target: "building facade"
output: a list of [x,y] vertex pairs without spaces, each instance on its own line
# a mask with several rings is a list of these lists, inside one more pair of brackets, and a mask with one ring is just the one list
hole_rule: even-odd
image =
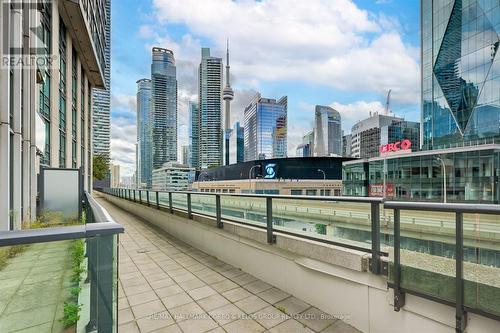
[[120,167],[121,166],[117,165],[110,164],[110,187],[112,188],[116,188],[120,187],[121,182],[120,179]]
[[183,145],[182,148],[182,164],[186,165],[191,166],[192,162],[191,155],[191,146],[189,145]]
[[164,163],[171,161],[177,161],[177,86],[176,69],[174,55],[172,51],[167,49],[157,47],[153,47],[152,52],[151,79],[151,127],[152,149],[152,167],[153,169],[162,167]]
[[[106,43],[105,28],[109,19],[106,9],[107,1],[100,0],[77,2],[62,0],[32,2],[1,2],[0,7],[0,36],[9,36],[2,40],[2,63],[9,58],[6,65],[0,65],[0,176],[0,230],[20,230],[22,221],[29,221],[36,218],[37,175],[41,166],[59,168],[81,168],[84,179],[84,189],[90,191],[92,187],[92,88],[105,88],[104,72],[108,64],[105,57]],[[24,66],[14,65],[10,60],[18,61],[20,56],[43,60],[35,66],[28,65]],[[32,34],[34,30],[38,31],[38,35]]]
[[312,130],[308,132],[302,137],[302,143],[297,146],[296,151],[296,157],[312,157],[313,155],[314,139],[314,130]]
[[234,93],[231,87],[230,82],[230,76],[229,53],[229,45],[227,45],[226,60],[226,85],[223,90],[223,99],[225,104],[224,125],[224,164],[229,166],[230,162],[230,141],[231,133],[232,129],[230,127],[231,115],[230,108],[230,104],[234,97]]
[[250,103],[245,109],[244,114],[244,155],[245,161],[274,158],[283,158],[287,156],[287,97],[283,96],[279,100],[263,98],[258,92]]
[[199,168],[200,166],[199,160],[200,146],[200,119],[198,103],[194,102],[189,102],[189,114],[190,118],[189,127],[189,137],[191,149],[191,166],[195,168]]
[[412,150],[417,151],[420,145],[420,124],[417,122],[405,121],[404,119],[390,115],[383,115],[376,113],[368,118],[358,122],[352,127],[351,134],[351,153],[352,157],[363,158],[379,157],[379,149],[381,145],[403,140],[408,138],[412,143]]
[[240,122],[236,122],[233,129],[229,133],[229,164],[240,163],[244,161],[244,128],[240,126]]
[[193,180],[194,176],[195,169],[183,164],[172,162],[165,163],[161,168],[153,169],[153,190],[158,191],[185,191],[190,190],[190,186]]
[[111,9],[111,0],[107,0],[104,5],[105,13],[102,13],[98,10],[95,11],[96,15],[104,15],[109,19],[106,19],[103,33],[105,37],[104,54],[105,60],[108,65],[104,69],[104,73],[105,89],[93,89],[92,93],[93,95],[93,155],[103,155],[110,159],[110,116],[111,82]]
[[341,117],[340,113],[332,108],[327,106],[315,105],[314,140],[314,156],[342,156],[342,140]]
[[151,119],[151,79],[141,79],[137,81],[136,109],[137,107],[137,172],[137,184],[139,188],[145,187],[150,189],[152,185],[152,143],[151,128],[152,124]]
[[422,129],[422,149],[436,149],[465,144],[466,145],[488,142],[500,142],[500,91],[498,87],[500,80],[500,59],[498,52],[500,41],[499,3],[495,1],[485,1],[445,0],[441,1],[421,0],[421,45],[421,71],[422,111],[421,115]]
[[223,140],[222,117],[222,85],[223,81],[222,66],[222,59],[210,56],[210,48],[202,48],[201,53],[201,62],[199,68],[199,99],[198,103],[199,109],[198,125],[199,131],[199,148],[197,168],[208,168],[223,165]]
[[352,135],[350,134],[346,134],[348,135],[343,135],[342,140],[342,156],[345,157],[351,157],[352,155]]

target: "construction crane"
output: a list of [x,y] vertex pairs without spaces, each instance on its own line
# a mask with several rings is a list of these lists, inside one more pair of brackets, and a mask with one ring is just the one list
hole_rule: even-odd
[[391,93],[391,89],[389,89],[387,96],[385,111],[385,114],[388,115],[390,114],[390,101]]

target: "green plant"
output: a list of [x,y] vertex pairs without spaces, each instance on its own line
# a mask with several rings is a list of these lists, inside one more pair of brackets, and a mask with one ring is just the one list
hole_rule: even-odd
[[282,306],[276,306],[277,309],[283,313],[287,314],[286,313],[286,308]]
[[60,320],[60,321],[66,329],[67,328],[72,326],[76,324],[78,321],[80,317],[79,313],[81,309],[81,305],[76,303],[70,302],[66,302],[65,301],[63,310],[64,316]]
[[103,180],[108,175],[109,171],[109,158],[104,154],[97,154],[99,155],[94,155],[93,160],[93,178],[99,180]]
[[0,270],[2,270],[7,264],[9,259],[13,258],[17,255],[25,251],[28,247],[28,245],[17,245],[13,246],[9,246],[0,248]]
[[72,265],[73,275],[71,279],[72,283],[79,284],[81,280],[81,275],[84,271],[84,270],[81,266],[84,259],[84,241],[80,239],[75,241],[71,251]]
[[81,288],[79,287],[74,287],[70,289],[70,293],[71,295],[74,299],[78,299],[78,297],[81,291]]

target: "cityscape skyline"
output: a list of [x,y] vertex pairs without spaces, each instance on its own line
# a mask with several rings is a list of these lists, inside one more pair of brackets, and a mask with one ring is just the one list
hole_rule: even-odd
[[[325,53],[331,53],[332,57],[340,59],[339,52],[332,52],[332,43],[315,39],[308,42],[297,56],[301,58],[289,61],[307,60],[304,67],[295,67],[293,77],[283,75],[284,79],[276,78],[283,74],[283,65],[277,64],[275,58],[279,55],[282,60],[284,47],[276,38],[278,28],[269,28],[269,59],[262,58],[261,54],[251,53],[263,44],[255,38],[250,39],[248,31],[236,31],[226,34],[224,28],[218,32],[218,37],[213,36],[211,29],[204,31],[194,28],[194,23],[185,22],[178,18],[178,24],[166,24],[158,15],[171,16],[171,12],[163,13],[165,4],[160,0],[154,6],[146,1],[131,11],[125,1],[114,6],[113,37],[113,121],[112,128],[114,159],[123,166],[123,175],[131,175],[134,169],[134,148],[127,139],[134,134],[135,108],[135,85],[125,81],[123,76],[147,77],[149,52],[153,45],[172,49],[176,57],[179,83],[178,104],[179,121],[178,148],[188,143],[188,125],[189,121],[188,102],[197,100],[197,69],[201,47],[210,47],[214,56],[225,58],[227,37],[231,40],[231,84],[235,95],[231,107],[231,128],[237,120],[243,124],[243,109],[258,91],[264,96],[288,96],[289,114],[288,156],[294,156],[296,147],[301,141],[302,137],[313,124],[313,109],[316,104],[331,106],[340,112],[346,128],[350,128],[356,119],[362,119],[371,111],[382,111],[387,90],[396,87],[392,82],[397,78],[405,88],[414,89],[414,102],[408,103],[408,92],[393,91],[393,110],[399,115],[412,120],[419,120],[418,55],[416,51],[419,41],[418,3],[402,6],[414,8],[417,13],[410,18],[401,19],[401,4],[396,2],[383,5],[368,4],[363,1],[353,3],[349,9],[362,23],[357,31],[350,20],[347,26],[352,32],[342,30],[335,35],[341,37],[351,36],[362,39],[349,52],[372,51],[380,46],[395,50],[388,58],[408,69],[408,75],[401,77],[396,68],[387,73],[385,78],[377,74],[378,84],[370,83],[371,88],[360,89],[358,83],[355,87],[350,79],[339,80],[336,84],[315,81],[307,72],[315,69],[317,65],[328,62]],[[394,24],[385,34],[381,27],[385,24],[381,18],[370,19],[370,13],[385,14],[387,19],[393,19]],[[323,8],[328,16],[336,15],[336,9],[319,2],[312,2],[311,8]],[[123,54],[116,56],[122,49],[131,46],[134,51]],[[305,21],[304,32],[311,32],[312,23]],[[159,14],[146,18],[144,14],[158,10]],[[276,72],[264,71],[262,66],[274,67]],[[375,75],[370,71],[365,74],[371,79]],[[408,22],[405,27],[398,25],[400,21]],[[371,36],[366,36],[371,28],[375,33]],[[328,23],[328,27],[333,29],[339,26]],[[325,50],[318,51],[319,46],[326,46]],[[248,59],[251,54],[255,55],[255,60]],[[303,79],[296,79],[299,74],[303,74]],[[192,8],[189,0],[185,6]],[[379,64],[387,67],[385,60]],[[258,31],[254,37],[263,35]],[[290,47],[297,46],[293,42]]]

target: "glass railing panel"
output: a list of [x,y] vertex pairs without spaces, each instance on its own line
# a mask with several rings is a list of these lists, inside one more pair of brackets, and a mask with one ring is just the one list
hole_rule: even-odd
[[464,214],[464,304],[469,307],[481,310],[495,315],[500,316],[500,220],[499,215],[480,214]]
[[187,194],[183,193],[172,193],[172,201],[173,207],[178,209],[187,210]]
[[149,204],[152,205],[156,205],[156,192],[154,191],[147,191],[147,193],[149,200]]
[[227,196],[221,195],[221,216],[226,219],[248,223],[262,225],[266,225],[266,197],[247,197]]
[[0,332],[15,332],[19,331],[42,332],[84,332],[88,327],[103,332],[117,332],[117,258],[116,235],[94,237],[87,240],[83,239],[69,240],[5,247],[0,247]]
[[216,216],[216,195],[206,195],[196,194],[192,193],[191,196],[191,202],[192,212],[193,212],[214,217]]
[[158,197],[160,206],[167,207],[168,209],[169,205],[169,194],[166,192],[159,192]]
[[[401,248],[400,252],[401,264],[401,287],[448,301],[455,301],[455,236],[455,213],[401,210],[400,214],[401,238]],[[394,282],[394,251],[388,246],[389,252],[389,281]]]
[[371,208],[370,203],[346,202],[322,200],[288,199],[273,199],[273,224],[275,229],[287,231],[305,235],[360,247],[370,249],[371,245]]

